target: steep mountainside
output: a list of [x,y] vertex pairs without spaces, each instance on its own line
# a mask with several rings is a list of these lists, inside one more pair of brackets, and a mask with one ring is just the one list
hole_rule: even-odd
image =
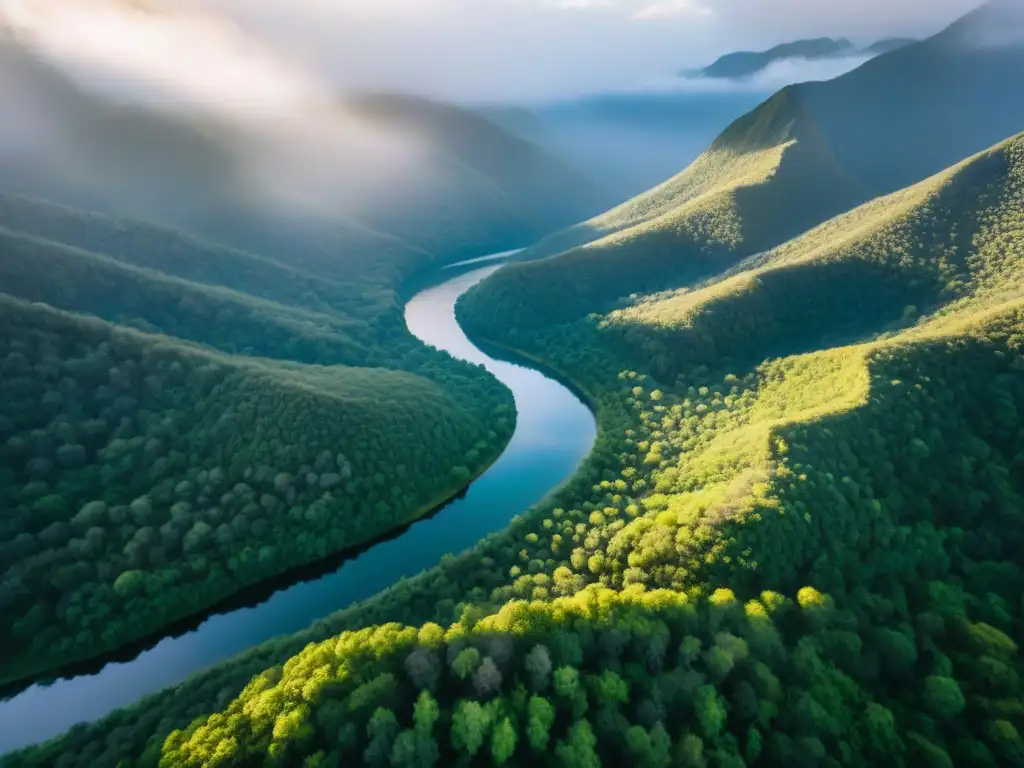
[[609,315],[603,326],[611,335],[621,335],[624,350],[636,350],[660,379],[672,379],[703,363],[724,355],[740,363],[807,351],[817,344],[832,345],[869,334],[910,328],[920,318],[946,307],[945,312],[1017,296],[1024,281],[1024,135],[1020,135],[913,187],[870,202],[744,264],[705,287],[650,297]]
[[877,194],[885,194],[922,179],[1021,130],[1024,125],[1024,104],[1016,95],[1015,83],[1024,75],[1024,14],[1016,0],[994,0],[954,23],[938,35],[871,60],[858,69],[827,83],[812,83],[802,86],[808,107],[822,135],[840,163]]
[[[598,218],[542,242],[538,248],[556,251],[570,249],[555,257],[510,265],[485,285],[494,320],[516,316],[523,328],[573,319],[635,292],[649,292],[715,273],[752,254],[770,248],[865,199],[865,192],[834,160],[803,105],[799,89],[790,86],[760,108],[735,122],[690,168],[664,184]],[[573,247],[592,240],[586,247]]]
[[[522,254],[524,260],[556,256],[530,267],[509,268],[491,282],[492,302],[507,323],[520,306],[524,323],[530,321],[550,299],[552,285],[571,297],[569,287],[593,274],[599,289],[585,285],[580,300],[562,306],[561,318],[604,309],[617,297],[685,284],[695,276],[688,268],[695,250],[720,253],[719,265],[766,250],[864,199],[912,184],[1019,131],[1024,124],[1024,103],[1016,95],[1015,85],[1024,72],[1024,13],[1012,2],[998,1],[968,15],[935,37],[886,54],[835,80],[789,87],[731,126],[690,168],[660,187],[598,217],[550,237]],[[762,163],[763,183],[755,183],[746,194],[768,201],[751,209],[770,213],[767,226],[758,226],[741,206],[731,209],[728,248],[722,249],[721,228],[706,227],[694,214],[694,206],[735,192],[737,163]],[[770,160],[758,143],[744,135],[770,125],[780,141],[795,141],[806,160],[800,163]],[[792,125],[790,134],[778,133],[782,125]],[[737,157],[725,163],[723,149]]]

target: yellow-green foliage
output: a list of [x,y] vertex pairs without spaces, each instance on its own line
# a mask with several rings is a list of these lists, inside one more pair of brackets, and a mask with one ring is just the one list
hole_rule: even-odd
[[906,326],[939,309],[950,312],[1018,294],[1024,278],[1024,137],[1016,137],[912,188],[872,202],[831,221],[762,256],[727,277],[701,289],[643,301],[609,315],[603,326],[630,346],[642,348],[659,376],[673,376],[700,362],[726,356],[748,361],[795,351],[820,344]]
[[509,266],[471,295],[478,321],[506,322],[513,317],[519,329],[566,321],[599,310],[632,293],[660,290],[726,269],[738,260],[774,246],[864,199],[859,187],[835,163],[806,112],[795,89],[786,89],[729,128],[721,138],[686,170],[665,184],[576,229],[588,242],[548,258]]

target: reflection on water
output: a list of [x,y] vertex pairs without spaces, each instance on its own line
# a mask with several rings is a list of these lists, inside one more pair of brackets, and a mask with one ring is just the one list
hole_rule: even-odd
[[535,503],[570,476],[591,447],[596,434],[596,423],[587,408],[565,387],[535,371],[488,357],[469,342],[454,318],[454,304],[459,295],[499,267],[492,264],[415,295],[406,308],[406,320],[411,331],[424,342],[450,352],[454,356],[485,366],[514,392],[518,411],[517,430],[503,456],[459,498],[433,517],[415,523],[403,534],[373,546],[325,576],[281,589],[264,602],[206,618],[196,629],[177,637],[167,637],[129,662],[110,662],[97,673],[62,679],[50,685],[35,685],[0,704],[0,753],[32,744],[64,732],[75,723],[93,720],[165,687],[179,682],[188,675],[276,636],[297,631],[328,614],[369,597],[403,577],[417,573],[437,563],[444,554],[461,551],[488,534],[504,528],[510,519]]

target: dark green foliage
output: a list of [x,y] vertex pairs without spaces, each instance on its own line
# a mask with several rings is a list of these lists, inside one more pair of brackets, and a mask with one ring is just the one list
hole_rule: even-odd
[[[282,367],[221,357],[109,325],[0,297],[0,411],[5,472],[0,477],[0,494],[8,503],[0,527],[0,606],[7,618],[0,641],[12,677],[114,647],[205,607],[245,585],[371,539],[440,502],[462,482],[448,474],[452,459],[475,447],[482,463],[497,452],[513,425],[508,404],[497,394],[488,425],[456,407],[444,388],[409,374],[376,369]],[[409,443],[432,448],[409,453]]]

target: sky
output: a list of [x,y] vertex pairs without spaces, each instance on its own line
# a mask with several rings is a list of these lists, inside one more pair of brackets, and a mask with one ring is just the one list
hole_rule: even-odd
[[[889,36],[924,36],[934,33],[977,4],[977,0],[553,0],[163,0],[0,0],[0,20],[17,26],[49,55],[97,70],[119,70],[118,75],[175,89],[188,80],[191,98],[215,100],[225,92],[252,91],[247,103],[259,109],[291,97],[314,98],[318,87],[407,91],[452,101],[478,103],[535,102],[605,91],[656,87],[667,82],[681,69],[705,65],[721,54],[738,49],[764,49],[780,42],[811,36],[845,36],[864,44]],[[832,69],[782,73],[784,78],[805,79],[839,74]]]
[[683,68],[706,65],[723,53],[739,49],[764,49],[781,42],[812,36],[844,36],[866,44],[886,36],[929,36],[975,6],[979,0],[649,0],[289,0],[216,0],[216,4],[250,27],[299,50],[335,79],[349,85],[418,91],[445,98],[471,101],[540,100],[609,89],[625,91],[661,82]]

